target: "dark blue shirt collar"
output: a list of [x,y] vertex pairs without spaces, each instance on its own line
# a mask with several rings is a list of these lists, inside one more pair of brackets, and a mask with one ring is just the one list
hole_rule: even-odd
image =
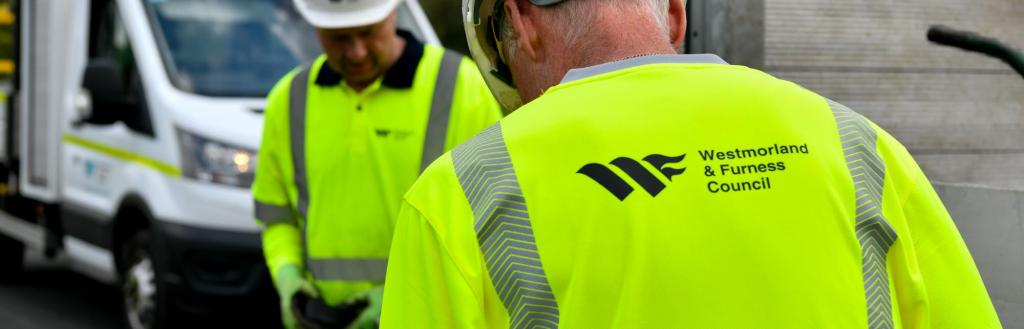
[[[382,84],[387,87],[404,89],[412,87],[418,66],[423,56],[424,50],[424,45],[419,41],[409,32],[402,30],[398,30],[397,34],[405,40],[406,44],[400,56],[388,71],[383,76]],[[315,83],[320,86],[334,86],[339,84],[344,80],[340,73],[336,72],[326,63],[324,63],[318,73]]]

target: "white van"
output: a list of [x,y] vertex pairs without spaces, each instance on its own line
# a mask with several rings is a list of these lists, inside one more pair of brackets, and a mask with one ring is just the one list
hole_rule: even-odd
[[[23,268],[24,251],[44,251],[49,258],[68,262],[71,268],[102,281],[122,285],[127,323],[134,328],[163,327],[179,312],[209,314],[224,307],[277,313],[276,300],[265,266],[249,188],[258,162],[257,147],[261,137],[264,97],[279,78],[298,65],[311,62],[321,51],[314,32],[292,8],[292,0],[15,0],[18,36],[17,71],[0,139],[0,278],[9,278]],[[399,27],[431,44],[439,41],[416,0],[408,0],[399,7]]]

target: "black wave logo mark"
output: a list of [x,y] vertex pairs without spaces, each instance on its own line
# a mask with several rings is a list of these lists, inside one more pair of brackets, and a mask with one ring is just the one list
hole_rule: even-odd
[[679,169],[666,167],[667,164],[673,164],[681,162],[686,158],[686,154],[675,157],[670,157],[657,154],[653,154],[644,158],[644,160],[660,171],[671,182],[673,177],[682,174],[686,171],[685,167]]
[[[592,179],[606,189],[622,202],[635,190],[628,182],[605,165],[593,163],[582,166],[577,172]],[[665,184],[643,166],[639,161],[626,157],[619,157],[609,163],[621,170],[654,198],[666,188]],[[643,159],[655,168],[671,182],[674,177],[684,173],[687,168],[670,168],[665,165],[682,162],[687,154],[673,157],[656,154],[652,154]]]

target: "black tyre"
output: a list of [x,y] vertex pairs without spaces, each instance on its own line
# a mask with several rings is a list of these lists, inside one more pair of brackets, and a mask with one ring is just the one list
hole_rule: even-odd
[[21,242],[5,236],[0,235],[0,282],[6,282],[16,278],[21,275],[24,269],[24,246]]
[[160,329],[172,327],[168,322],[173,312],[172,306],[168,302],[159,280],[159,272],[154,256],[149,231],[138,232],[121,247],[122,265],[120,271],[122,296],[126,327],[133,329]]

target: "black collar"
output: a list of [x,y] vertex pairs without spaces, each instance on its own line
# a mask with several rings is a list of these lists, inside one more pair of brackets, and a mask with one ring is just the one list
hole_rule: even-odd
[[[424,45],[420,42],[409,32],[402,30],[398,30],[397,34],[405,40],[406,44],[401,55],[388,71],[383,76],[382,85],[393,88],[408,88],[412,87],[416,71],[424,53]],[[342,82],[343,78],[340,74],[336,72],[326,63],[323,64],[317,76],[316,84],[320,86],[332,86],[337,85]]]

